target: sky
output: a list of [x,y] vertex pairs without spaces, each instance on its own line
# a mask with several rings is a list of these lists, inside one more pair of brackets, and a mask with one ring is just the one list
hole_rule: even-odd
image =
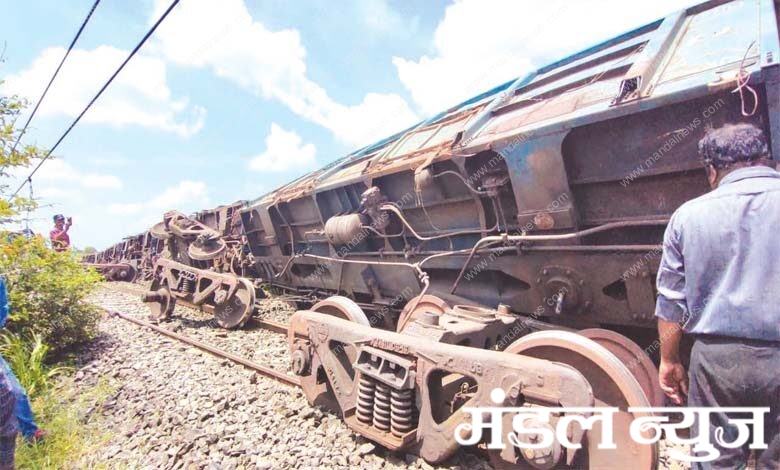
[[[104,248],[161,220],[163,212],[174,209],[187,213],[240,200],[252,200],[300,176],[501,83],[697,2],[693,0],[433,0],[422,2],[383,0],[219,0],[182,0],[32,180],[33,195],[41,207],[29,217],[32,230],[48,234],[55,212],[74,217],[70,235],[74,246]],[[34,119],[22,143],[50,148],[167,7],[171,0],[102,0]],[[94,0],[0,0],[0,9],[6,16],[0,38],[6,47],[0,69],[0,95],[15,94],[36,102]],[[15,187],[30,170],[17,172],[1,183]]]

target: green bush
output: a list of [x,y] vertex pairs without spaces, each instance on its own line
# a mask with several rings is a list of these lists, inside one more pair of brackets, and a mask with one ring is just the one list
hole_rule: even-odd
[[95,338],[100,313],[95,307],[84,300],[101,282],[101,276],[93,270],[86,270],[73,254],[66,252],[58,253],[48,249],[41,238],[26,240],[20,237],[10,241],[5,237],[0,237],[0,272],[5,278],[9,292],[10,314],[6,326],[7,330],[25,338],[33,338],[36,334],[54,355],[75,345]]

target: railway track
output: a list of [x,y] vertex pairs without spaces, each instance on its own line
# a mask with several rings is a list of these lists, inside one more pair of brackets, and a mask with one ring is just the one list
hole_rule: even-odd
[[[92,456],[82,467],[97,466],[104,463],[112,467],[135,468],[208,468],[214,461],[224,468],[316,468],[420,469],[490,468],[486,456],[477,449],[466,449],[444,465],[429,465],[416,455],[397,453],[365,441],[348,428],[339,416],[309,405],[302,388],[231,359],[231,354],[297,379],[289,370],[290,356],[286,336],[251,324],[239,330],[225,330],[207,325],[209,314],[179,304],[170,319],[155,326],[167,331],[160,331],[115,315],[107,315],[100,325],[100,339],[83,377],[78,383],[87,388],[103,377],[120,391],[101,415],[102,423],[116,431],[110,443]],[[116,311],[142,322],[148,320],[149,310],[137,294],[144,288],[112,283],[97,291],[89,301],[111,314]],[[280,324],[285,324],[293,310],[277,301],[265,299],[259,315]],[[219,350],[217,354],[181,341],[166,332],[177,333]]]
[[[276,359],[284,358],[277,361],[277,368],[261,364],[269,360],[265,357],[258,361],[225,350],[210,343],[220,339],[224,342],[223,346],[228,347],[234,333],[248,330],[221,330],[211,325],[207,328],[201,328],[208,321],[197,318],[203,312],[204,318],[210,316],[207,311],[181,302],[176,305],[189,308],[170,319],[177,322],[181,325],[173,328],[163,326],[142,319],[137,315],[129,315],[120,311],[121,307],[99,305],[110,317],[117,318],[165,336],[188,346],[240,365],[261,375],[285,385],[304,389],[301,379],[297,376],[286,374],[283,368],[288,367],[290,357],[286,346],[278,345]],[[258,333],[264,331],[285,336],[283,343],[286,344],[290,327],[288,323],[274,319],[262,319],[253,316],[248,323],[249,331],[254,330]],[[147,290],[144,286],[120,283],[109,283],[106,288],[113,291],[131,295],[140,300],[141,294]],[[201,335],[211,337],[196,339],[190,335],[181,333],[182,329],[191,330],[193,335]],[[261,312],[268,307],[268,298],[258,303]],[[661,468],[667,468],[662,463]]]
[[301,385],[300,380],[280,372],[244,358],[235,355],[184,335],[179,334],[145,321],[114,311],[103,309],[109,314],[140,326],[148,328],[154,331],[212,354],[232,361],[254,370],[268,377],[290,385],[297,386]]
[[[109,315],[148,329],[211,354],[231,361],[258,372],[267,377],[288,385],[300,387],[302,382],[297,377],[287,375],[283,372],[271,368],[193,338],[170,330],[153,323],[123,313],[103,306],[98,306]],[[252,317],[250,321],[252,325],[265,329],[272,332],[287,335],[289,330],[288,325],[280,322]],[[147,290],[143,287],[117,283],[110,283],[110,288],[116,291],[139,296]],[[192,308],[198,308],[187,305]]]

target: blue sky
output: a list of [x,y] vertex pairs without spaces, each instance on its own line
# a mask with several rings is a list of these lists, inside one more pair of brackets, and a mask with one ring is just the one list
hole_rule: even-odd
[[[536,0],[475,0],[414,2],[386,0],[300,1],[182,0],[166,21],[80,123],[33,180],[33,189],[43,207],[33,214],[32,229],[46,232],[54,212],[73,216],[72,240],[76,246],[103,248],[127,235],[145,230],[171,208],[189,212],[242,199],[251,200],[303,174],[504,81],[674,11],[696,1],[662,0],[652,2]],[[24,142],[50,146],[169,4],[167,0],[102,0],[35,119]],[[37,98],[94,0],[0,0],[0,10],[7,14],[0,40],[6,41],[5,62],[0,65],[1,92]]]

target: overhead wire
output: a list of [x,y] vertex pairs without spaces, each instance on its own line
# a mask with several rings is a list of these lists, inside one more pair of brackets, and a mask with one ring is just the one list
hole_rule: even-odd
[[78,30],[44,90],[27,119],[12,147],[10,153],[13,154],[32,120],[54,81],[75,45],[90,19],[96,8],[100,2],[100,0],[96,0]]
[[34,200],[34,195],[32,182],[30,180],[29,185],[29,202],[27,206],[25,221],[25,226],[24,233],[26,237],[30,233],[30,229],[29,225],[30,223],[31,205]]
[[179,2],[181,0],[174,0],[141,40],[130,53],[115,72],[111,76],[67,129],[51,148],[47,152],[30,174],[20,185],[9,198],[9,200],[16,196],[24,186],[40,168],[46,160],[47,160],[85,114],[102,94],[134,56],[151,36]]

